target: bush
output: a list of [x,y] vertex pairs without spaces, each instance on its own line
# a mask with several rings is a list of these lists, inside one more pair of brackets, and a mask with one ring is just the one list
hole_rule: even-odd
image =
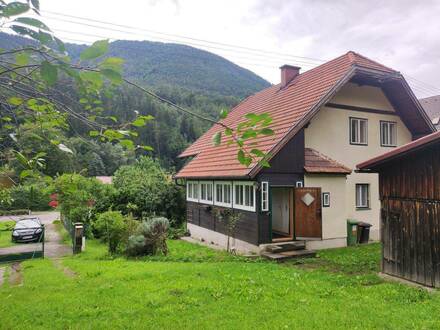
[[126,214],[132,212],[134,216],[139,218],[144,217],[162,216],[172,220],[178,226],[183,222],[185,213],[185,201],[183,189],[173,182],[171,174],[163,170],[158,162],[148,157],[142,157],[133,165],[127,166],[123,166],[115,173],[113,182],[116,190],[114,207]]
[[11,193],[12,202],[11,209],[29,209],[35,211],[42,211],[50,209],[49,203],[50,201],[50,189],[49,185],[44,182],[29,183],[25,183],[15,186],[10,189]]
[[141,223],[138,230],[138,233],[129,237],[127,248],[127,254],[131,256],[150,255],[154,255],[160,252],[167,256],[168,250],[166,242],[168,229],[169,229],[169,223],[168,219],[161,217],[155,217]]
[[127,229],[127,223],[124,217],[120,212],[116,211],[108,211],[99,215],[97,219],[93,224],[93,228],[97,234],[97,237],[101,238],[103,241],[108,243],[109,251],[112,254],[117,252],[118,248],[121,244],[125,233]]
[[96,218],[97,214],[106,211],[111,207],[113,198],[114,190],[112,185],[106,185],[102,183],[95,178],[87,178],[77,174],[64,174],[54,179],[53,191],[57,196],[61,213],[71,222],[82,222],[86,224],[91,224]]
[[11,206],[13,201],[11,196],[10,189],[0,188],[0,209],[7,209]]

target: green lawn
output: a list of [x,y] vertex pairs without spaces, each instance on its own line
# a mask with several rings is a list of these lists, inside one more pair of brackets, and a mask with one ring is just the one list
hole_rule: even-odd
[[440,296],[436,293],[384,281],[377,276],[380,246],[376,244],[361,247],[322,251],[318,258],[305,260],[300,263],[277,264],[259,260],[251,261],[180,241],[169,241],[170,256],[128,260],[108,257],[104,246],[94,241],[87,241],[87,253],[63,259],[63,265],[76,273],[76,277],[69,276],[49,260],[36,260],[23,262],[24,286],[10,287],[7,283],[0,287],[0,328],[44,328],[105,329],[109,328],[226,329],[277,329],[281,328],[314,329],[354,328],[407,329],[440,329]]
[[11,240],[11,236],[12,230],[15,225],[15,221],[7,221],[5,222],[0,222],[0,248],[8,247],[11,246],[15,245]]

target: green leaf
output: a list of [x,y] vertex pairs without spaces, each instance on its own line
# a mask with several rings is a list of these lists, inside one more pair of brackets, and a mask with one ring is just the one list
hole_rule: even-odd
[[225,119],[226,118],[228,114],[228,110],[224,109],[222,109],[220,113],[220,117],[221,119]]
[[114,84],[118,84],[122,83],[123,80],[121,74],[118,72],[112,69],[101,69],[100,72],[108,79]]
[[272,129],[268,128],[264,128],[260,130],[259,133],[259,134],[268,135],[273,135],[274,133],[274,131]]
[[134,149],[134,144],[132,140],[124,139],[119,141],[120,145],[121,145],[126,148],[131,150]]
[[21,52],[17,54],[15,58],[16,60],[16,64],[19,66],[23,66],[28,64],[29,62],[29,54],[25,52]]
[[138,146],[138,148],[141,148],[146,151],[153,151],[154,149],[150,146]]
[[47,61],[43,61],[40,68],[40,71],[42,79],[50,86],[54,85],[56,82],[58,78],[58,72],[57,67],[53,65]]
[[30,176],[33,176],[34,172],[31,170],[22,170],[20,173],[20,178],[23,179]]
[[215,146],[219,146],[221,143],[222,133],[220,132],[218,132],[214,134],[212,138],[213,143]]
[[249,129],[247,130],[243,133],[241,137],[242,137],[243,140],[246,140],[251,138],[255,138],[257,135],[257,134],[253,129]]
[[60,150],[64,152],[73,154],[73,151],[69,148],[63,144],[59,144],[58,147]]
[[121,58],[115,57],[109,57],[99,64],[99,67],[102,69],[109,69],[119,72],[117,73],[121,73],[122,71],[122,66],[124,62],[125,61]]
[[131,123],[132,125],[137,127],[141,127],[145,126],[146,122],[143,118],[138,118]]
[[1,117],[1,120],[7,122],[11,122],[12,120],[13,119],[7,116],[3,116],[5,117]]
[[241,149],[240,149],[237,154],[237,158],[240,163],[243,164],[244,164],[246,160],[245,161],[246,157],[244,151]]
[[257,156],[258,157],[263,157],[265,156],[264,152],[260,151],[262,150],[257,149],[253,149],[249,152]]
[[16,25],[11,25],[10,28],[15,32],[18,34],[23,36],[24,35],[30,36],[32,38],[36,40],[38,40],[39,34],[36,32],[28,28],[22,26]]
[[101,74],[97,72],[91,71],[84,71],[80,73],[80,76],[82,79],[91,83],[98,88],[100,88],[101,87],[103,83]]
[[99,57],[105,54],[108,50],[108,44],[109,44],[108,40],[101,40],[93,43],[92,45],[81,52],[80,57],[81,60],[91,60]]
[[261,159],[259,162],[260,165],[264,167],[269,168],[270,166],[269,162],[265,159]]
[[39,0],[31,0],[31,3],[34,8],[38,10],[40,9],[40,5]]
[[233,132],[232,129],[228,128],[226,128],[225,131],[225,135],[228,136],[232,136]]
[[82,98],[79,100],[80,104],[87,104],[89,102],[88,99],[84,98]]
[[50,31],[49,27],[45,24],[39,20],[34,18],[28,17],[19,17],[14,20],[14,22],[16,22],[30,26],[48,31]]
[[20,2],[12,2],[8,4],[3,8],[3,16],[9,17],[19,15],[24,13],[27,12],[30,8],[28,4]]
[[22,104],[23,103],[23,99],[22,99],[18,97],[11,97],[8,99],[8,103],[12,105],[18,106]]
[[98,135],[100,134],[99,131],[93,130],[89,132],[89,135],[92,137],[100,136]]
[[46,45],[53,43],[54,40],[52,35],[43,31],[40,30],[37,35],[36,38],[38,40],[43,44]]

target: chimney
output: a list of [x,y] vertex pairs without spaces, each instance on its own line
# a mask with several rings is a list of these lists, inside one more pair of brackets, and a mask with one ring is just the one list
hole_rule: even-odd
[[283,88],[289,83],[297,76],[298,76],[301,68],[296,66],[288,65],[284,65],[280,67],[281,71],[281,88]]

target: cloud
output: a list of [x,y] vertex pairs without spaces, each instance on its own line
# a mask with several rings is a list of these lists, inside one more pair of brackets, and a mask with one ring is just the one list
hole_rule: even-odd
[[247,20],[257,20],[262,24],[266,24],[280,45],[285,43],[293,45],[301,40],[308,39],[302,50],[302,55],[329,60],[349,50],[353,50],[403,72],[440,87],[440,44],[439,40],[440,22],[440,2],[432,0],[423,1],[397,0],[379,1],[381,0],[363,1],[339,0],[332,1],[318,0],[274,0],[270,1],[256,0],[255,4],[248,16]]

